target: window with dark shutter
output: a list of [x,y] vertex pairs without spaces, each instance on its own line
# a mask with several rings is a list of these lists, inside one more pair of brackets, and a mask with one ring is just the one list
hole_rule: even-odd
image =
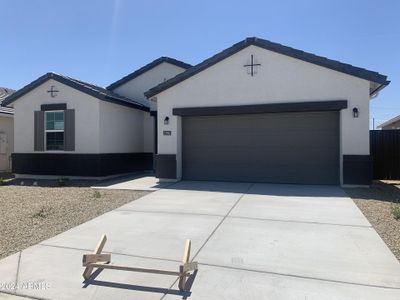
[[[59,110],[52,110],[44,109],[42,104],[42,111],[34,111],[34,151],[75,151],[75,110],[71,109]],[[48,104],[45,108],[50,108]],[[65,108],[67,106],[63,104]]]
[[35,111],[34,114],[34,151],[44,151],[44,111]]
[[75,110],[71,109],[64,110],[65,114],[65,142],[65,146],[64,150],[67,151],[74,151],[75,149]]
[[65,134],[64,130],[65,126],[64,127],[65,121],[64,123],[65,117],[65,111],[45,111],[45,142],[47,151],[61,151],[65,149]]

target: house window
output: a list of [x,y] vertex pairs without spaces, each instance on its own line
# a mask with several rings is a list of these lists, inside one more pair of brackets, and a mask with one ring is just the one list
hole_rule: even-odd
[[46,150],[64,150],[64,111],[45,111],[45,130]]

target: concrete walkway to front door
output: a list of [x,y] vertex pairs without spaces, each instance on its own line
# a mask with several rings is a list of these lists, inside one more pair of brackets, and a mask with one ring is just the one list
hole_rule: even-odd
[[[15,283],[20,288],[15,292],[20,295],[49,299],[189,299],[197,300],[224,299],[234,300],[251,299],[331,299],[400,300],[400,264],[352,201],[338,186],[279,185],[239,183],[193,182],[180,182],[164,188],[0,261],[1,282]],[[113,263],[142,267],[175,268],[180,260],[185,239],[192,239],[192,257],[199,262],[199,270],[188,282],[189,292],[181,293],[177,288],[177,278],[171,276],[104,270],[86,284],[82,282],[82,254],[91,252],[103,232],[109,236],[104,252],[111,252]],[[46,289],[23,288],[23,283],[42,280],[46,285]]]

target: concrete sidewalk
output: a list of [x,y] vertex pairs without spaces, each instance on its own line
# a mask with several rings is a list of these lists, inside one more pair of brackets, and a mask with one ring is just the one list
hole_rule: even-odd
[[[157,191],[52,238],[0,261],[0,283],[12,282],[21,288],[15,292],[19,295],[49,299],[221,299],[368,299],[400,299],[400,264],[352,201],[339,187],[323,186],[277,185],[237,183],[181,182]],[[82,283],[82,254],[92,252],[102,233],[109,235],[105,251],[112,253],[113,263],[126,265],[172,269],[176,268],[181,258],[185,239],[192,239],[192,257],[199,262],[199,270],[188,282],[189,292],[181,293],[177,287],[177,278],[171,276],[104,270],[88,283]],[[23,288],[23,284],[40,281],[46,284],[46,289]]]
[[112,189],[125,190],[148,191],[156,191],[162,188],[164,188],[172,184],[168,182],[160,182],[154,175],[150,174],[135,174],[131,175],[127,175],[103,181],[91,187],[93,188],[100,189]]

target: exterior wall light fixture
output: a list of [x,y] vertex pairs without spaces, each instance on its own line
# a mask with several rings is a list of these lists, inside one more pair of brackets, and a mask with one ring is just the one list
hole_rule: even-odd
[[169,123],[169,118],[167,115],[164,120],[164,125],[168,125]]
[[354,118],[358,118],[359,116],[359,111],[357,107],[354,107],[353,110],[353,116]]

